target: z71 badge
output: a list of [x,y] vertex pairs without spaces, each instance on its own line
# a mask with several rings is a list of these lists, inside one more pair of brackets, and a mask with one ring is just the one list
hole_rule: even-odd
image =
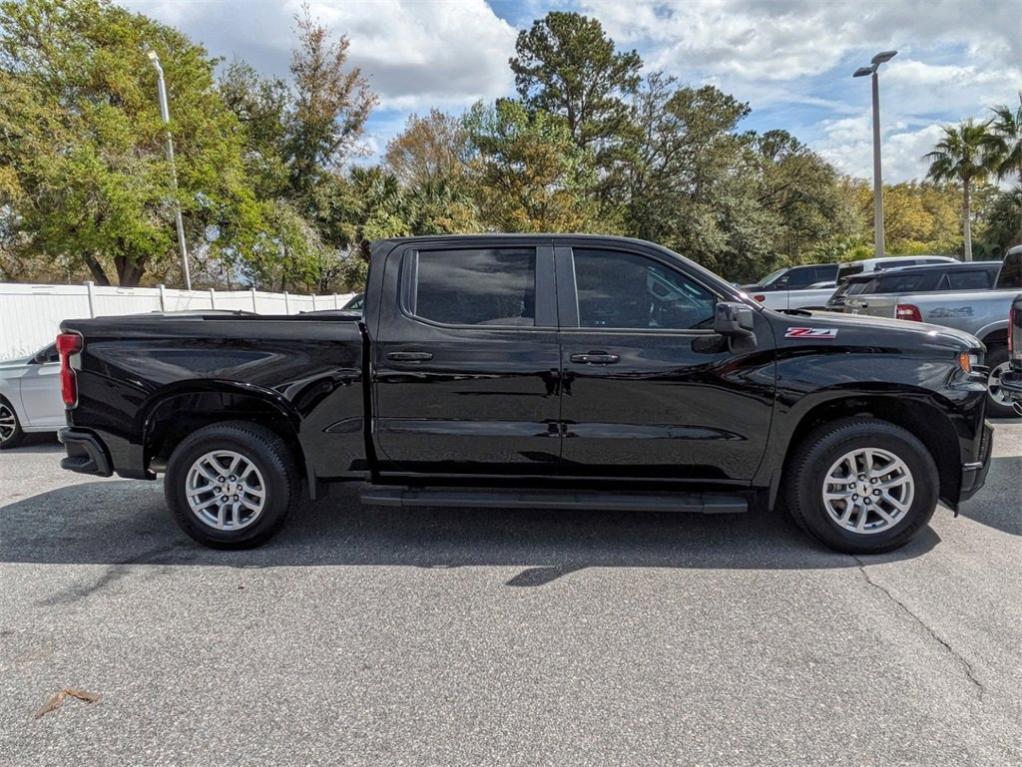
[[785,338],[801,338],[824,339],[835,339],[839,329],[833,328],[790,327],[785,331]]

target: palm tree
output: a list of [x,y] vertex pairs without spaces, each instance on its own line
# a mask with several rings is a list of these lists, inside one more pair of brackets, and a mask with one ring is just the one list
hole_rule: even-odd
[[1018,173],[1020,184],[1022,186],[1022,91],[1019,95],[1020,104],[1014,111],[1006,105],[1000,105],[993,108],[994,116],[990,124],[990,151],[995,164],[994,171],[1001,180],[1014,173]]
[[973,182],[983,182],[992,172],[991,161],[989,122],[978,123],[970,119],[956,126],[943,126],[944,137],[935,145],[935,149],[923,157],[931,162],[927,177],[938,182],[961,182],[963,189],[964,253],[966,261],[972,261],[971,220],[971,195]]
[[[1019,185],[1019,192],[1022,193],[1022,91],[1019,91],[1019,106],[1014,111],[1006,105],[1000,105],[993,108],[994,116],[990,125],[990,151],[995,173],[1000,180],[1018,173]],[[1015,233],[1015,241],[1022,244],[1022,218],[1020,218],[1018,228]]]

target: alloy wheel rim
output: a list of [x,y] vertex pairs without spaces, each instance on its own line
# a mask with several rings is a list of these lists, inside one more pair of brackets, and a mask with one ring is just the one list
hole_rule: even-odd
[[1008,370],[1010,366],[1010,361],[1006,361],[990,370],[988,377],[988,391],[990,398],[1000,405],[1008,406],[1012,405],[1002,387],[1002,377]]
[[260,471],[250,459],[240,453],[229,450],[216,450],[203,455],[194,462],[187,473],[185,491],[188,504],[192,512],[203,524],[218,530],[235,532],[251,526],[262,514],[266,500],[266,486]]
[[17,427],[17,420],[13,410],[6,405],[0,404],[0,442],[7,442],[14,434]]
[[911,471],[905,462],[895,454],[879,448],[858,448],[845,454],[832,464],[825,477],[822,492],[822,498],[829,517],[841,528],[859,534],[873,534],[887,531],[902,522],[908,514],[914,498],[915,484]]

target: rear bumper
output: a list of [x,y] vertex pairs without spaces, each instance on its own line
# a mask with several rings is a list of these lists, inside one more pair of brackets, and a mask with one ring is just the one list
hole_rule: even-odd
[[113,472],[108,451],[99,438],[92,433],[84,430],[69,427],[62,429],[58,432],[58,439],[65,447],[67,455],[60,463],[61,468],[80,473],[106,477],[111,476]]
[[1022,368],[1013,367],[1001,378],[1002,390],[1008,398],[1012,400],[1016,403],[1022,403]]
[[989,469],[992,451],[993,435],[993,428],[989,422],[984,421],[978,461],[964,464],[962,470],[959,501],[967,500],[973,496],[984,486]]

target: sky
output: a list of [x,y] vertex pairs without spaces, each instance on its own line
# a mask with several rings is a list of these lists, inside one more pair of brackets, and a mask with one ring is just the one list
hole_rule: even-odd
[[[645,72],[662,70],[693,86],[712,84],[750,104],[752,112],[740,127],[760,131],[783,128],[797,136],[847,174],[872,178],[872,156],[869,78],[852,79],[852,72],[881,50],[898,50],[898,55],[880,70],[880,91],[885,183],[924,177],[927,166],[922,158],[939,137],[941,125],[973,117],[985,118],[994,104],[1017,105],[1022,84],[1022,0],[618,0],[575,0],[561,4],[540,0],[308,0],[311,15],[335,32],[350,37],[350,63],[362,68],[380,101],[367,126],[366,159],[378,157],[389,139],[400,132],[409,114],[435,107],[458,113],[478,100],[514,94],[513,77],[508,66],[517,33],[550,10],[574,10],[597,18],[620,49],[636,49],[643,58]],[[266,75],[286,76],[302,0],[121,0],[120,4],[177,27],[218,57],[244,59]]]

